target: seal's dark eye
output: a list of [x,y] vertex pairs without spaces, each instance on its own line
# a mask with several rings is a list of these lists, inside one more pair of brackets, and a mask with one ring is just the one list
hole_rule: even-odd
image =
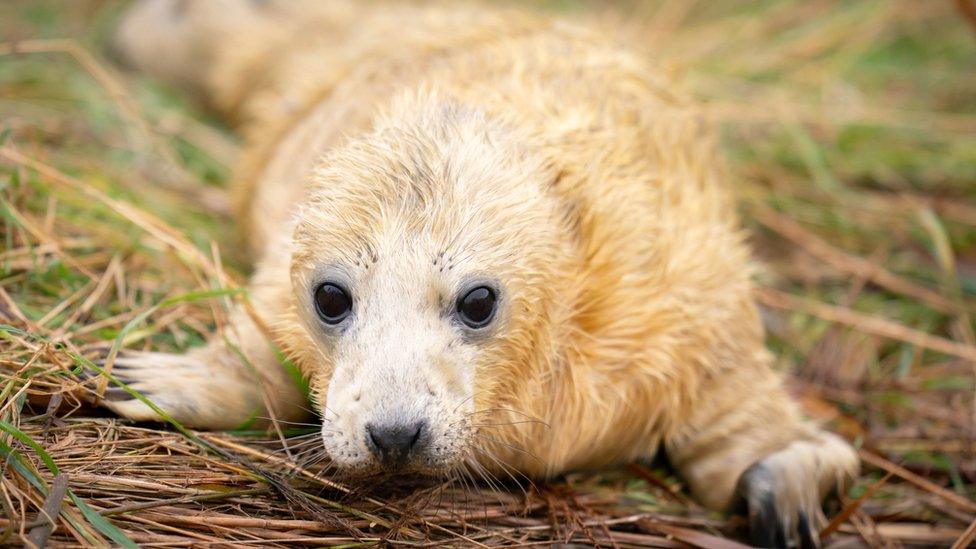
[[322,283],[315,291],[314,298],[317,312],[320,318],[328,324],[338,324],[348,316],[351,311],[352,301],[347,292],[340,286],[330,283]]
[[490,323],[495,312],[496,298],[495,292],[491,288],[484,286],[480,286],[469,291],[457,301],[457,309],[459,317],[464,324],[471,328],[480,328],[485,326]]

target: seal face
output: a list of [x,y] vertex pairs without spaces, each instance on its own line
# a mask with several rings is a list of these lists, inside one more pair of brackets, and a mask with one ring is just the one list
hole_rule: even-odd
[[303,361],[322,405],[324,446],[336,465],[353,473],[386,470],[442,473],[473,459],[482,450],[488,413],[496,404],[497,385],[533,359],[524,336],[546,325],[558,301],[551,293],[552,270],[566,265],[568,231],[556,213],[557,200],[543,191],[549,175],[526,145],[485,113],[437,96],[411,99],[373,133],[341,147],[324,158],[296,226],[292,264],[293,288],[304,325],[314,342],[316,359]]

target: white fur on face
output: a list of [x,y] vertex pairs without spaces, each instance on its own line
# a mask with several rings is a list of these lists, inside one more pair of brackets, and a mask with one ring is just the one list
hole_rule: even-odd
[[323,438],[326,449],[337,465],[346,469],[373,468],[377,463],[367,444],[367,425],[401,425],[424,424],[423,448],[410,465],[414,469],[443,470],[460,459],[467,446],[469,418],[472,413],[477,346],[458,325],[453,314],[456,289],[462,286],[446,270],[442,271],[433,263],[435,254],[425,250],[389,249],[378,252],[384,255],[352,276],[348,290],[353,299],[353,313],[337,329],[328,328],[334,359],[333,373],[324,402]]

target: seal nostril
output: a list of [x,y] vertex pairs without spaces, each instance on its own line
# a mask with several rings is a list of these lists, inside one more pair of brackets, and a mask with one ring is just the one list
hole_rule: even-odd
[[369,436],[371,444],[372,442],[371,448],[374,447],[382,451],[385,449],[382,441],[382,437],[378,437],[372,426],[367,426],[367,432]]
[[417,426],[416,431],[413,436],[410,442],[410,447],[411,449],[417,446],[417,442],[418,442],[420,438],[425,425],[425,422],[420,422]]
[[389,466],[398,467],[406,463],[411,456],[421,450],[423,443],[423,437],[426,424],[425,420],[407,424],[399,423],[388,425],[378,425],[370,424],[366,426],[367,436],[367,445],[372,453],[384,463]]

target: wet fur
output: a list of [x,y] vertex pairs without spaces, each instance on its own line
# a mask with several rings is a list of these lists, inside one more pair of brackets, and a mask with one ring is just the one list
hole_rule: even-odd
[[[249,142],[238,178],[248,242],[257,260],[249,294],[259,320],[238,310],[228,336],[182,358],[129,357],[119,361],[132,381],[184,423],[206,428],[231,428],[270,404],[278,419],[301,419],[306,405],[265,341],[263,324],[311,380],[313,404],[332,422],[327,402],[352,398],[357,377],[337,370],[336,344],[318,333],[304,297],[322,265],[323,245],[358,278],[373,272],[421,271],[448,282],[456,271],[482,269],[505,281],[507,297],[497,334],[461,345],[468,354],[449,359],[473,367],[471,398],[460,400],[466,380],[436,368],[421,377],[377,377],[408,391],[429,392],[444,421],[445,461],[466,447],[485,469],[541,477],[650,457],[662,446],[697,498],[714,509],[745,503],[757,542],[773,545],[816,541],[821,498],[857,473],[857,456],[848,444],[803,420],[770,364],[752,291],[752,266],[709,131],[688,95],[648,62],[593,31],[519,12],[455,6],[353,3],[156,0],[139,4],[122,24],[117,47],[133,66],[187,86],[238,125]],[[116,400],[108,405],[128,418],[149,419],[154,415],[138,401]],[[355,444],[332,457],[353,462],[362,457]],[[228,340],[241,350],[257,373],[245,367]],[[450,298],[450,291],[434,289],[430,300]],[[408,252],[397,237],[415,235]]]

